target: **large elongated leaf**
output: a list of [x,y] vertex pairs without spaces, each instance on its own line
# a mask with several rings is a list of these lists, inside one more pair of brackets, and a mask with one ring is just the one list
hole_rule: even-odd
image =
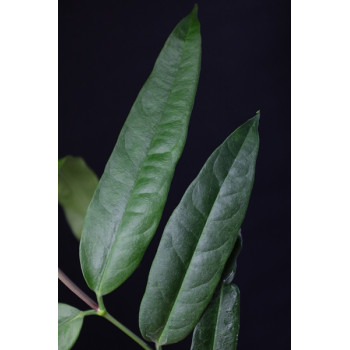
[[220,279],[225,265],[232,251],[247,208],[254,179],[255,165],[258,149],[258,127],[259,113],[253,118],[249,120],[228,137],[220,147],[214,151],[196,178],[189,187],[167,224],[151,269],[145,293],[141,304],[139,322],[142,335],[147,339],[160,344],[168,344],[180,341],[191,332],[210,300]]
[[226,284],[222,283],[221,288],[216,292],[214,297],[196,327],[193,334],[191,350],[236,350],[240,323],[240,295],[238,287],[234,284]]
[[58,306],[58,350],[66,350],[71,349],[78,337],[83,323],[84,316],[83,312],[67,304],[59,303]]
[[88,207],[98,184],[98,179],[96,175],[87,165],[84,160],[80,157],[67,156],[58,160],[58,200],[63,208],[67,221],[75,236],[80,239],[84,219]]
[[87,213],[80,248],[80,257],[83,273],[87,283],[98,295],[104,295],[112,291],[127,279],[137,267],[159,223],[170,185],[175,166],[182,152],[186,138],[188,125],[197,86],[200,68],[201,46],[200,28],[195,9],[178,24],[167,40],[156,62],[152,72],[139,94],[123,127]]

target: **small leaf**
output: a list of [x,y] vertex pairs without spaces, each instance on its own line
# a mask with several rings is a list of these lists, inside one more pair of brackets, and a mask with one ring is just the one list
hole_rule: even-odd
[[80,239],[83,223],[87,209],[98,184],[98,179],[94,172],[88,167],[84,160],[80,157],[66,156],[58,161],[58,200],[64,211],[68,223],[76,237]]
[[240,295],[238,287],[234,284],[226,284],[222,283],[221,288],[216,292],[214,297],[207,308],[196,327],[193,334],[191,350],[236,350],[237,346],[238,336],[240,324]]
[[146,289],[140,308],[139,324],[143,336],[161,345],[175,343],[185,338],[193,329],[211,299],[222,274],[225,265],[232,251],[245,215],[254,179],[255,165],[258,149],[258,123],[260,115],[249,120],[228,137],[220,147],[216,149],[207,161],[197,177],[188,188],[180,203],[173,213],[166,226],[150,272]]
[[230,284],[233,280],[235,276],[237,267],[237,259],[239,255],[242,248],[243,241],[242,239],[241,230],[239,230],[239,231],[236,242],[235,243],[234,248],[229,259],[226,264],[223,275],[223,283],[228,284]]
[[83,323],[84,316],[83,312],[69,305],[61,303],[58,303],[58,350],[67,350],[72,348],[78,337]]
[[65,162],[67,158],[68,157],[64,157],[58,160],[58,170],[60,170],[60,169],[63,165]]
[[155,232],[160,220],[176,164],[182,152],[186,138],[188,125],[197,86],[200,68],[201,46],[200,28],[195,9],[177,25],[167,40],[156,62],[152,72],[139,94],[122,129],[119,137],[91,203],[85,220],[80,248],[80,258],[82,270],[88,286],[99,295],[108,294],[125,281],[138,266]]

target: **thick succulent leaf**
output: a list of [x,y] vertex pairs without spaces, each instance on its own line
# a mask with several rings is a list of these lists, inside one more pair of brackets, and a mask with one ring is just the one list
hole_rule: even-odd
[[58,200],[64,211],[68,223],[76,237],[80,239],[83,223],[86,213],[88,207],[98,184],[98,178],[94,172],[88,167],[84,160],[80,157],[67,156],[58,160]]
[[83,323],[84,316],[83,312],[73,307],[59,302],[58,307],[58,350],[67,350],[72,348],[78,337]]
[[226,284],[222,283],[221,288],[216,292],[214,297],[205,311],[195,329],[193,334],[191,350],[235,350],[237,347],[238,336],[240,323],[240,293],[238,287],[234,284]]
[[189,187],[166,225],[156,256],[153,262],[144,296],[141,304],[139,322],[142,334],[145,338],[160,344],[170,344],[180,341],[191,332],[210,300],[220,279],[225,265],[232,251],[245,215],[254,179],[255,165],[258,149],[258,127],[259,113],[254,118],[250,119],[227,138],[224,142],[209,158],[197,177]]
[[150,76],[141,90],[127,118],[92,201],[85,220],[80,248],[80,257],[83,273],[87,283],[98,295],[104,295],[114,290],[130,276],[139,264],[152,238],[159,223],[176,164],[182,152],[186,139],[189,120],[193,105],[200,71],[201,43],[200,28],[195,9],[177,25],[167,40],[157,60]]
[[236,242],[235,243],[234,248],[229,259],[226,264],[223,274],[223,283],[228,284],[230,284],[233,280],[235,276],[237,268],[237,260],[242,248],[243,242],[241,233],[241,229],[239,231]]

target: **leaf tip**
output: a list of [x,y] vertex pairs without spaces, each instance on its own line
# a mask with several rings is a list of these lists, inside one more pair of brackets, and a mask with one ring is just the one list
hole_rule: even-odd
[[58,160],[58,170],[61,168],[66,161],[69,156],[64,156],[66,157],[63,157],[59,159]]
[[191,18],[193,22],[199,22],[198,17],[198,4],[196,3],[191,11],[187,17]]
[[258,127],[260,119],[260,111],[259,109],[256,113],[256,114],[251,120],[254,122],[252,123]]

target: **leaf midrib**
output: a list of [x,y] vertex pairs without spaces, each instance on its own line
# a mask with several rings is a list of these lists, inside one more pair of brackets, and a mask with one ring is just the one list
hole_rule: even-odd
[[[162,336],[168,325],[168,322],[171,318],[174,309],[178,298],[179,296],[188,272],[190,268],[188,268],[191,264],[198,246],[200,240],[209,220],[209,219],[218,197],[227,179],[230,172],[233,167],[242,148],[245,143],[247,138],[251,131],[251,125],[240,147],[232,164],[225,177],[225,179],[222,184],[219,191],[218,192],[208,215],[205,223],[202,229],[196,244],[196,246],[191,257],[185,273],[183,278],[180,284],[176,297],[174,301],[168,317],[167,318],[165,325],[159,337],[159,343],[161,343],[161,340]],[[227,141],[227,139],[223,142]]]
[[59,328],[66,324],[74,321],[80,318],[84,318],[84,314],[85,313],[81,312],[79,313],[72,318],[70,318],[66,320],[60,324],[59,323]]
[[121,217],[116,234],[115,234],[113,239],[113,243],[109,245],[109,248],[106,261],[100,278],[96,292],[97,293],[102,295],[101,291],[101,287],[103,283],[105,276],[105,272],[110,263],[111,259],[111,255],[110,253],[116,244],[118,240],[118,235],[121,222],[123,221],[124,215],[128,206],[129,200],[132,196],[135,188],[135,184],[136,184],[140,176],[140,174],[146,159],[148,158],[148,154],[154,138],[157,133],[157,131],[161,122],[164,117],[164,112],[167,106],[169,98],[173,90],[175,81],[182,63],[184,53],[187,41],[188,35],[190,31],[192,23],[192,18],[190,23],[189,23],[187,31],[183,45],[183,48],[178,66],[172,82],[160,117],[158,121],[155,129],[151,139],[147,147],[147,151],[143,160],[140,164],[137,171],[137,175],[128,196],[128,199],[122,213]]

